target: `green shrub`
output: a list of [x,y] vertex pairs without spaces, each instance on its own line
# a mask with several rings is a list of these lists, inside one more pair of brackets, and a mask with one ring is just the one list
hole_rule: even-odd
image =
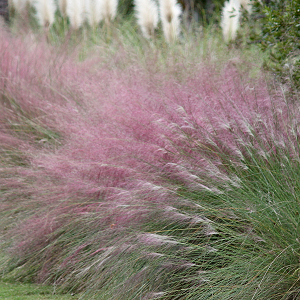
[[253,34],[250,39],[260,43],[261,49],[269,54],[268,59],[265,63],[266,68],[271,71],[279,77],[282,82],[289,82],[294,86],[299,88],[300,70],[300,2],[297,0],[290,0],[280,1],[272,0],[268,5],[264,5],[261,9],[257,4],[254,18],[256,21],[260,19],[261,24],[261,30],[258,36]]

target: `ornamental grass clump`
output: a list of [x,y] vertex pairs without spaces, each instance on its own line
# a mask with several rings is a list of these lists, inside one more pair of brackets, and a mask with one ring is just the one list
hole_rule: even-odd
[[90,26],[94,28],[99,25],[103,18],[103,1],[99,0],[87,0],[89,1],[85,1],[85,6],[86,18]]
[[70,25],[72,29],[77,30],[82,26],[84,21],[85,15],[85,6],[83,1],[81,0],[67,0],[66,3],[66,13],[69,19]]
[[117,14],[118,4],[119,1],[117,0],[102,0],[103,17],[106,24],[107,25],[109,25],[115,18]]
[[120,52],[123,65],[104,63],[100,55],[78,62],[74,55],[65,55],[39,41],[29,45],[20,38],[1,32],[0,57],[0,135],[2,168],[0,175],[1,203],[1,246],[10,258],[0,268],[4,278],[53,284],[66,291],[81,292],[85,299],[297,299],[299,292],[298,274],[299,266],[298,216],[299,198],[299,134],[298,121],[300,112],[298,101],[287,101],[275,86],[271,92],[262,74],[254,79],[228,62],[191,63],[183,79],[168,70],[147,69]]
[[155,1],[151,0],[136,0],[135,3],[135,9],[137,21],[139,26],[140,26],[143,36],[148,39],[154,37],[154,32],[158,25],[159,16],[158,13],[158,7]]
[[240,12],[241,5],[239,1],[237,0],[228,0],[230,1],[226,1],[222,10],[221,19],[220,27],[222,28],[223,38],[226,43],[236,39],[238,28],[239,30],[239,25],[241,14],[241,10]]
[[67,15],[67,5],[68,1],[66,0],[58,0],[58,7],[60,12],[63,17],[66,17]]
[[38,0],[33,2],[33,5],[36,11],[36,15],[39,25],[45,28],[49,27],[53,24],[55,20],[56,4],[53,0]]
[[180,5],[181,4],[178,4],[176,0],[159,0],[160,19],[161,19],[163,31],[165,38],[168,43],[171,43],[178,39],[180,34],[181,29],[180,26],[181,22],[180,17],[182,13],[182,9]]
[[31,1],[29,0],[10,0],[9,2],[8,0],[10,8],[14,10],[19,14],[22,15],[26,9],[27,5],[31,3]]

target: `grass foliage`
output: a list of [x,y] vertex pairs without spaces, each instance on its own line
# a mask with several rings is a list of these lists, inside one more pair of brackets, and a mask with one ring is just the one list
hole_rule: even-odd
[[222,44],[220,30],[195,28],[183,30],[183,41],[169,46],[162,38],[149,42],[137,35],[129,19],[100,35],[82,30],[66,36],[50,30],[47,39],[28,28],[18,34],[1,29],[0,60],[0,217],[0,244],[2,253],[0,270],[2,279],[49,284],[64,292],[75,293],[78,299],[249,299],[299,299],[299,194],[299,98],[287,98],[284,90],[260,70],[262,59],[255,48],[249,50],[229,49]]
[[54,300],[56,299],[63,300],[73,299],[78,300],[77,294],[76,296],[72,295],[55,295],[53,288],[31,284],[20,284],[4,282],[0,282],[0,291],[1,299],[6,300]]

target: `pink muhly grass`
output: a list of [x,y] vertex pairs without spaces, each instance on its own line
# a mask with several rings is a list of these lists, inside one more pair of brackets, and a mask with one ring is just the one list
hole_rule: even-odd
[[165,38],[168,43],[174,42],[179,37],[180,31],[180,17],[182,13],[182,9],[180,5],[178,4],[176,0],[159,0],[160,16],[162,23],[163,30]]
[[138,238],[140,238],[142,243],[144,244],[157,245],[166,245],[170,244],[170,245],[179,243],[177,241],[173,240],[168,236],[164,236],[159,234],[149,233],[145,233],[147,234],[143,234]]
[[143,36],[148,39],[152,37],[153,39],[154,35],[154,32],[157,27],[159,18],[158,13],[158,8],[156,3],[152,0],[136,0],[135,3],[135,9],[137,21],[139,26],[140,26]]
[[[141,294],[162,293],[159,288],[168,283],[166,273],[188,268],[200,269],[193,260],[174,259],[174,251],[189,253],[184,233],[190,232],[187,237],[208,239],[219,232],[201,202],[200,195],[218,195],[240,184],[241,178],[232,169],[243,171],[251,149],[257,150],[262,157],[268,157],[272,151],[288,150],[293,157],[298,157],[297,142],[297,122],[293,126],[288,122],[289,110],[295,111],[295,121],[300,113],[296,102],[291,109],[280,95],[271,96],[263,79],[254,80],[228,64],[218,73],[212,64],[192,66],[199,71],[182,81],[159,74],[148,74],[137,62],[122,69],[101,66],[101,57],[79,63],[72,57],[62,57],[41,42],[30,46],[20,39],[11,37],[8,33],[0,32],[2,42],[0,46],[0,122],[1,126],[0,143],[15,154],[20,153],[21,164],[12,156],[1,172],[0,185],[6,189],[1,204],[7,209],[19,208],[21,212],[7,235],[13,239],[12,252],[20,265],[21,278],[26,278],[28,269],[35,269],[34,280],[54,282],[79,290],[92,290],[112,299],[117,295],[134,294],[139,286]],[[161,253],[166,255],[156,255],[157,259],[147,260],[149,253]],[[214,248],[206,247],[205,252],[214,253]],[[7,159],[7,153],[0,153],[1,160]],[[189,194],[196,195],[197,199],[189,198]],[[145,278],[153,280],[152,286],[148,282]]]

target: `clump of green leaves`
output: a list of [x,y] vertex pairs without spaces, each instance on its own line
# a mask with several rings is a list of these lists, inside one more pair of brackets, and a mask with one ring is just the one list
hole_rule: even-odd
[[300,23],[300,2],[297,0],[287,0],[283,1],[271,0],[269,5],[265,5],[258,9],[258,5],[254,19],[261,19],[261,29],[260,36],[250,36],[251,41],[258,38],[262,50],[268,52],[268,59],[264,65],[284,82],[289,82],[298,89],[300,86]]

